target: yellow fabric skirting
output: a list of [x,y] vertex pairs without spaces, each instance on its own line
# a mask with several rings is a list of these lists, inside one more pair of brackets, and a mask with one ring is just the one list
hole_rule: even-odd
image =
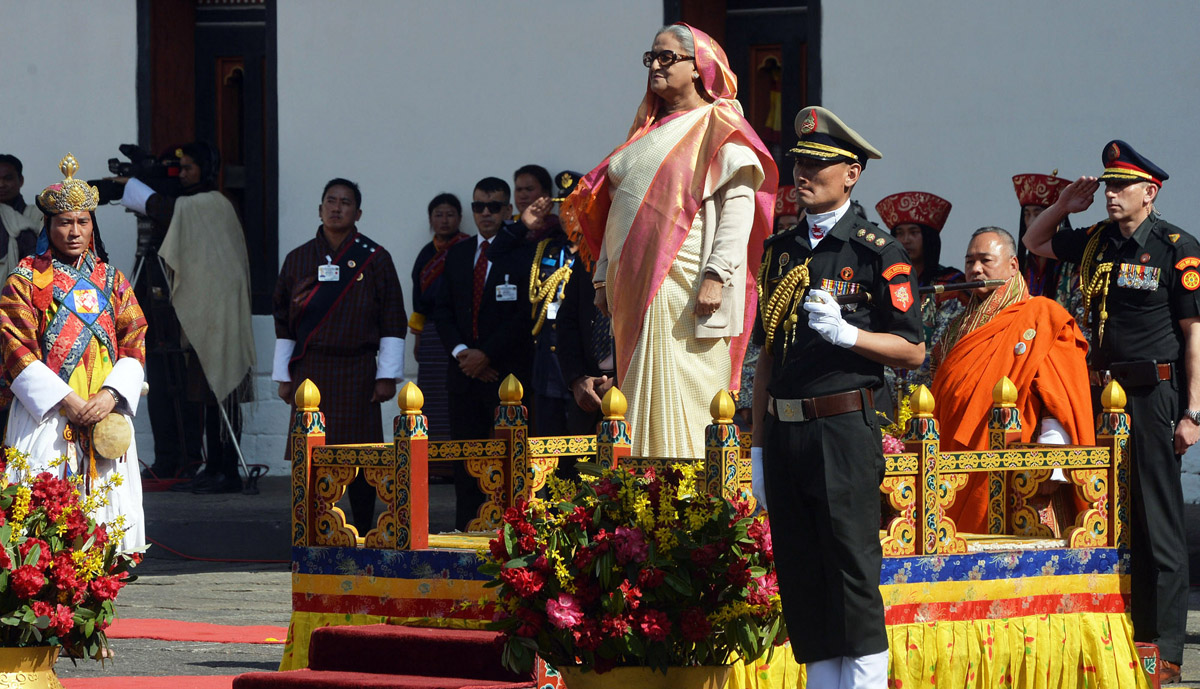
[[[1081,613],[1041,615],[997,620],[975,620],[917,623],[889,626],[889,689],[1107,689],[1148,688],[1132,639],[1132,625],[1128,615],[1117,613]],[[800,689],[806,687],[804,667],[796,663],[788,646],[777,649],[771,661],[735,665],[727,689]]]

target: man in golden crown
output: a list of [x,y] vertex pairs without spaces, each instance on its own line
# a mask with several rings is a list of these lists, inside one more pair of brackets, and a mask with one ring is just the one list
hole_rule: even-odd
[[[99,190],[73,177],[79,165],[69,153],[60,164],[66,179],[45,189],[36,199],[46,218],[33,256],[23,258],[6,281],[0,297],[0,329],[5,371],[14,397],[4,443],[29,454],[32,472],[49,471],[59,476],[84,475],[84,490],[102,492],[109,486],[108,501],[97,510],[96,520],[121,530],[121,549],[128,550],[145,545],[141,484],[138,475],[138,459],[130,417],[136,413],[144,379],[146,321],[126,277],[109,263],[95,222]],[[128,425],[130,443],[123,455],[111,458],[102,457],[91,430],[115,412],[124,416],[116,423]]]

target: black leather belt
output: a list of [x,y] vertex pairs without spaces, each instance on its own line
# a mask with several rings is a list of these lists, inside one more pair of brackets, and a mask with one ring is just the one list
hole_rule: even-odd
[[857,389],[851,391],[818,397],[794,399],[782,399],[768,398],[768,412],[780,420],[787,422],[801,422],[863,410],[865,402],[868,408],[874,408],[873,393],[870,389]]
[[1117,362],[1112,363],[1108,369],[1089,370],[1089,379],[1092,386],[1103,387],[1114,379],[1124,387],[1133,387],[1154,385],[1160,382],[1172,380],[1173,364],[1169,362],[1161,363],[1151,360],[1139,361]]

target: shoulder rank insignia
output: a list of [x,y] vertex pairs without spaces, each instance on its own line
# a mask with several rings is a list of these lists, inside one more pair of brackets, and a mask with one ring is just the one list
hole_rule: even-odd
[[877,246],[881,247],[885,245],[886,241],[884,238],[880,237],[876,238],[874,242],[876,246]]
[[1192,256],[1193,257],[1185,257],[1175,264],[1175,268],[1178,270],[1184,270],[1190,267],[1200,266],[1200,258]]
[[860,237],[864,237],[866,235],[867,231],[865,228],[861,228],[857,230],[856,236]]
[[911,274],[911,264],[902,262],[893,264],[882,271],[882,275],[884,279],[889,281],[898,275],[904,274],[906,275]]
[[1176,243],[1179,239],[1181,235],[1177,233],[1171,233],[1167,235],[1172,243]]

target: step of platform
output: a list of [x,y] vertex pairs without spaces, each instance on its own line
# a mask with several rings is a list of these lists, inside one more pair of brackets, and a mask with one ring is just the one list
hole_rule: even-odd
[[327,687],[376,687],[426,689],[522,689],[536,686],[533,678],[508,671],[501,662],[502,640],[498,633],[480,630],[423,628],[381,624],[377,625],[324,627],[314,631],[309,642],[309,669],[274,673],[251,673],[239,676],[234,683],[235,689],[313,689]]

